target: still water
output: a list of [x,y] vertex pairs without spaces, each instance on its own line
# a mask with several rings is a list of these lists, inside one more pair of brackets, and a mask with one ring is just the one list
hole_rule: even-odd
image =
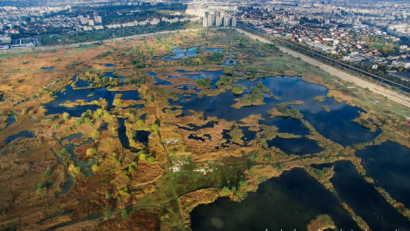
[[200,205],[193,210],[191,214],[192,222],[192,230],[210,231],[217,230],[231,231],[244,230],[248,231],[280,230],[305,230],[309,222],[317,216],[323,214],[327,214],[331,217],[338,229],[349,230],[360,230],[339,203],[337,197],[328,191],[320,184],[308,175],[304,170],[298,169],[294,169],[284,173],[278,178],[273,178],[260,185],[259,189],[254,193],[249,193],[247,198],[241,202],[234,202],[227,198],[219,198],[213,203],[205,205]]

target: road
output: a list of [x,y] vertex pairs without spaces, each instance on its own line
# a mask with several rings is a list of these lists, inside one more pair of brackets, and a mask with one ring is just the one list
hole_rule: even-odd
[[[275,44],[281,51],[290,55],[297,58],[301,58],[304,61],[314,66],[317,66],[324,71],[329,73],[349,82],[355,83],[358,87],[359,86],[363,88],[367,88],[377,94],[387,97],[391,100],[398,103],[410,108],[410,98],[400,94],[392,90],[376,84],[369,82],[347,73],[328,65],[322,63],[314,59],[295,51],[285,47],[279,46],[275,43]],[[257,39],[262,42],[267,43],[274,44],[274,43],[258,35],[250,33],[238,28],[235,28],[238,32],[243,33],[247,36],[253,39]]]

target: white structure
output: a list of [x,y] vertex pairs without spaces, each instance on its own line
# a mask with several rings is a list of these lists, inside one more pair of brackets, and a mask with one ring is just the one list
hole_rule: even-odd
[[203,26],[204,28],[208,27],[208,22],[207,17],[203,17]]
[[221,27],[222,25],[222,18],[218,16],[215,18],[215,26],[217,27]]
[[236,19],[237,18],[233,17],[231,22],[231,26],[234,27],[236,27]]
[[228,22],[230,22],[230,18],[226,16],[223,18],[223,25],[224,27],[228,27],[230,23]]
[[102,23],[102,17],[100,16],[96,16],[95,19],[95,23]]

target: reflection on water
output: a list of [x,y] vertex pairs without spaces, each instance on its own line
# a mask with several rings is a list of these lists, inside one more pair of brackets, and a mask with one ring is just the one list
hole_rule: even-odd
[[[80,139],[84,135],[81,133],[77,133],[66,137],[61,140],[61,144],[62,143],[67,140],[69,143],[64,146],[67,150],[70,155],[74,160],[74,163],[76,167],[80,167],[82,172],[83,171],[88,168],[88,170],[84,172],[85,176],[87,177],[92,176],[93,172],[91,168],[96,162],[96,158],[95,158],[90,161],[78,161],[79,156],[74,153],[75,148],[95,141],[91,138],[78,145],[75,145],[71,143],[74,139]],[[57,198],[68,193],[74,184],[74,180],[72,176],[68,174],[67,178],[67,182],[64,184],[62,192],[57,195]],[[56,154],[57,159],[60,163],[62,162],[61,158],[57,155]]]
[[11,126],[12,125],[16,122],[16,117],[19,115],[15,114],[11,114],[13,115],[10,115],[7,121],[7,126]]
[[[110,92],[107,88],[81,89],[74,90],[71,85],[67,85],[64,92],[59,92],[54,96],[56,96],[56,100],[52,102],[45,104],[44,105],[48,111],[47,110],[46,115],[57,114],[61,114],[67,112],[74,117],[80,117],[82,113],[87,112],[85,111],[90,110],[95,111],[98,107],[94,105],[80,106],[70,108],[59,105],[68,101],[74,102],[78,100],[83,100],[89,102],[102,98],[106,100],[108,104],[107,110],[110,110],[115,107],[112,104],[116,94],[123,94],[123,100],[139,100],[139,92],[135,91]],[[85,83],[80,83],[88,86],[90,84],[84,80]]]
[[349,230],[360,230],[341,206],[335,196],[312,178],[304,171],[300,169],[295,169],[284,173],[278,178],[271,179],[260,185],[259,189],[254,193],[249,193],[247,198],[241,202],[233,202],[227,198],[220,198],[210,204],[204,205],[200,205],[193,210],[191,214],[192,222],[192,230],[210,231],[217,230],[231,231],[244,230],[248,231],[273,230],[305,230],[308,223],[317,216],[321,214],[326,214],[330,215],[338,229]]
[[[331,98],[326,98],[325,102],[321,103],[316,103],[311,100],[316,96],[326,96],[328,90],[322,86],[305,82],[297,77],[270,77],[261,79],[257,81],[242,80],[235,83],[243,85],[246,89],[244,94],[250,94],[249,89],[259,81],[269,88],[273,94],[281,99],[281,102],[289,102],[298,100],[302,100],[304,104],[291,106],[288,108],[295,108],[302,112],[305,120],[312,124],[319,133],[332,140],[343,145],[350,145],[361,142],[365,142],[375,139],[380,133],[379,128],[373,133],[350,120],[358,117],[359,108],[350,106],[344,103],[339,104]],[[187,110],[203,111],[205,118],[209,116],[213,116],[230,121],[238,121],[253,114],[260,114],[265,120],[260,123],[278,126],[281,132],[287,132],[297,134],[306,134],[306,130],[299,122],[295,122],[291,120],[287,121],[288,125],[292,122],[289,132],[286,126],[281,125],[281,123],[274,123],[267,112],[279,102],[268,96],[264,98],[265,105],[248,107],[243,107],[239,110],[231,107],[235,102],[237,97],[230,92],[226,92],[214,97],[204,97],[200,99],[194,94],[189,97],[190,101],[186,102],[184,97],[179,96],[179,101],[169,101],[171,105],[179,105],[183,106],[184,115],[191,115]],[[196,79],[208,76],[213,78],[217,75],[222,75],[222,72],[209,72],[201,71],[200,74],[186,75],[191,78]],[[332,110],[328,113],[322,110],[321,106],[327,106]]]
[[125,119],[121,118],[118,119],[119,124],[118,135],[123,148],[130,149],[129,139],[128,138],[126,134],[126,132]]
[[[193,48],[186,49],[182,49],[178,48],[172,49],[172,52],[176,55],[168,57],[167,56],[163,56],[162,59],[164,59],[168,61],[172,61],[173,60],[186,58],[196,56],[198,55],[197,51],[196,53],[197,47],[191,47]],[[215,52],[222,53],[223,49],[210,48],[206,48],[203,53],[208,52]]]
[[410,151],[408,148],[399,145],[390,141],[388,141],[379,146],[372,146],[360,151],[355,152],[357,156],[362,158],[362,163],[368,175],[374,179],[376,185],[385,189],[393,198],[402,203],[408,208],[410,207],[410,164]]
[[34,134],[32,132],[28,131],[24,131],[20,133],[15,135],[9,136],[6,140],[5,138],[5,143],[9,143],[15,140],[15,139],[23,137],[24,138],[33,138],[34,136]]
[[269,147],[275,146],[287,154],[303,155],[307,154],[311,154],[318,153],[324,150],[324,149],[320,147],[316,141],[305,138],[286,139],[277,137],[271,141],[267,141]]
[[375,190],[373,185],[365,181],[362,176],[357,173],[354,167],[350,162],[345,161],[335,162],[335,174],[331,181],[333,184],[339,197],[350,206],[357,215],[363,218],[372,230],[410,230],[410,224],[398,213],[396,209],[386,202],[384,198]]

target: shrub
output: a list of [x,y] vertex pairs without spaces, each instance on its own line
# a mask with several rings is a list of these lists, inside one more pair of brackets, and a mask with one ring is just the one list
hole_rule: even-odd
[[159,125],[155,123],[152,125],[152,130],[154,131],[158,131],[159,129]]
[[49,166],[43,174],[44,177],[48,177],[51,176],[52,170]]
[[126,219],[127,218],[129,218],[129,215],[127,211],[126,210],[122,210],[121,215],[122,217]]
[[88,148],[86,152],[86,155],[89,157],[94,155],[95,153],[96,155],[96,149],[94,148]]
[[100,135],[100,131],[96,130],[95,129],[92,133],[92,138],[94,139],[98,139]]
[[153,163],[155,162],[155,158],[151,156],[151,157],[148,158],[148,162],[152,164]]

